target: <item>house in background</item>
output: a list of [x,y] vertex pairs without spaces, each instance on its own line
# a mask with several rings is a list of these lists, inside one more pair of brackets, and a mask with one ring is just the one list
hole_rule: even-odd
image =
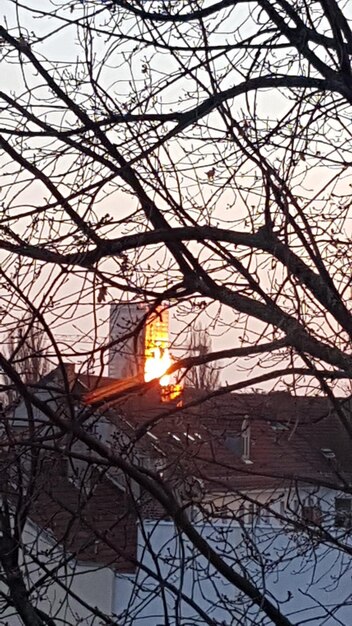
[[[154,421],[153,426],[146,434],[159,452],[158,469],[166,480],[172,480],[176,488],[179,476],[179,497],[194,526],[224,560],[272,598],[293,623],[300,623],[302,616],[312,624],[349,624],[352,618],[350,561],[352,516],[350,444],[342,426],[324,398],[294,397],[287,393],[255,394],[235,394],[211,399],[194,406],[197,393],[193,390],[184,390],[184,408]],[[155,563],[155,554],[163,578],[176,583],[180,594],[191,590],[191,596],[216,623],[265,624],[269,621],[211,567],[206,559],[196,554],[191,542],[179,534],[172,521],[153,518],[143,520],[143,528],[139,527],[138,559],[152,568]],[[122,591],[116,594],[118,615],[125,607],[128,624],[162,623],[166,604],[169,611],[170,623],[196,623],[200,618],[187,602],[167,592],[163,603],[161,588],[140,571],[134,577],[121,575]],[[149,414],[149,423],[157,413],[151,398],[142,401],[128,399],[120,409],[120,420],[123,412],[139,433]]]
[[[172,490],[191,529],[233,569],[258,588],[295,624],[308,623],[313,626],[340,626],[352,623],[351,570],[349,566],[352,550],[352,464],[350,442],[326,398],[294,396],[284,392],[216,395],[189,388],[182,389],[177,382],[162,378],[159,385],[146,387],[142,382],[160,374],[157,361],[170,362],[167,311],[161,306],[150,316],[145,306],[111,306],[109,378],[78,373],[72,364],[56,369],[42,379],[35,390],[36,397],[56,415],[80,423],[89,434],[123,460]],[[24,510],[27,519],[24,529],[5,555],[4,548],[9,537],[16,538],[15,528],[3,526],[0,541],[0,557],[4,575],[0,580],[0,622],[18,626],[22,623],[12,607],[10,586],[5,583],[17,563],[5,569],[19,548],[22,581],[29,591],[31,603],[60,624],[148,626],[212,624],[235,625],[270,624],[260,608],[256,606],[210,564],[206,550],[201,555],[185,531],[181,532],[159,502],[137,483],[71,434],[64,436],[41,409],[35,406],[30,417],[23,400],[8,420],[0,454],[2,513],[8,508],[10,519]],[[340,399],[348,421],[351,413],[348,401]],[[35,477],[30,479],[34,452]]]
[[[70,388],[69,407],[60,369],[43,378],[39,393],[42,400],[61,413],[80,420],[86,414],[85,428],[121,456],[171,485],[191,523],[225,561],[268,595],[295,625],[307,619],[313,626],[347,624],[352,622],[350,554],[351,550],[352,503],[350,446],[340,423],[324,398],[295,397],[283,392],[267,394],[233,394],[204,401],[199,390],[185,389],[181,398],[165,405],[157,388],[121,398],[111,409],[93,409],[89,417],[80,400],[88,391],[113,384],[112,380],[75,373],[72,366],[67,367],[65,379]],[[36,412],[36,437],[49,443],[41,446],[40,467],[28,505],[28,521],[21,544],[24,576],[35,605],[69,624],[104,624],[104,612],[118,624],[150,626],[169,624],[269,624],[268,619],[210,565],[179,530],[158,503],[120,471],[94,462],[94,455],[84,445],[68,437],[59,438],[43,413]],[[27,412],[22,402],[15,413],[16,444],[3,459],[2,493],[14,508],[19,503],[18,471],[26,472]],[[12,626],[22,623],[6,605],[7,587],[1,582],[0,618]],[[51,569],[59,574],[53,584]],[[36,588],[38,580],[46,581]]]

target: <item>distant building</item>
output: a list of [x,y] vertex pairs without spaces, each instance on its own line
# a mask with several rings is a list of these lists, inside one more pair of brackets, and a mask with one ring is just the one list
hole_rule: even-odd
[[[110,409],[96,409],[84,421],[85,429],[127,461],[160,477],[177,492],[180,504],[197,531],[234,570],[246,574],[296,625],[307,620],[313,626],[334,626],[352,623],[350,555],[352,522],[352,465],[350,446],[340,423],[325,398],[295,397],[283,392],[264,394],[232,394],[203,401],[202,392],[184,389],[181,407],[176,400],[165,406],[156,388],[148,392],[122,398]],[[46,571],[41,568],[66,560],[58,582],[35,596],[38,606],[71,616],[66,623],[101,624],[99,614],[88,617],[90,604],[114,617],[118,625],[151,626],[165,624],[165,610],[171,624],[203,624],[202,612],[214,620],[214,624],[268,624],[259,608],[254,607],[196,551],[188,538],[180,534],[159,503],[116,468],[95,465],[93,451],[65,436],[57,441],[56,452],[40,450],[41,467],[28,512],[26,574],[33,583]],[[75,374],[71,365],[66,376],[75,417],[83,420],[87,410],[78,399],[93,387],[111,384],[111,379]],[[40,396],[51,408],[69,414],[62,375],[57,369],[43,379]],[[2,490],[15,507],[19,494],[11,458],[22,450],[21,465],[26,470],[26,457],[19,443],[3,457]],[[46,416],[36,411],[38,437],[55,436],[55,427],[49,426]],[[26,408],[23,402],[16,410],[17,431],[26,439]],[[3,617],[10,626],[21,623],[4,608]],[[37,568],[31,575],[31,557]]]

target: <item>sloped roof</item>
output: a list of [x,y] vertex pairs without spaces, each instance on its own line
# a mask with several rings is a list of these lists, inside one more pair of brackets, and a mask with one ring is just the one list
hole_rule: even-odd
[[[326,398],[294,396],[286,392],[275,392],[267,394],[250,393],[230,394],[207,399],[204,393],[190,388],[184,391],[182,402],[162,403],[157,388],[142,394],[137,394],[123,398],[107,414],[115,424],[128,423],[130,436],[135,437],[140,445],[144,443],[163,459],[171,474],[176,471],[195,475],[205,481],[209,490],[261,488],[293,480],[314,480],[327,485],[331,483],[337,486],[350,481],[352,474],[352,462],[349,442],[345,431]],[[241,452],[241,433],[244,418],[250,426],[250,462],[243,460]]]
[[[171,474],[191,474],[202,478],[209,490],[228,488],[239,489],[253,489],[267,487],[286,481],[309,479],[338,486],[351,481],[352,473],[352,460],[350,452],[350,442],[342,425],[334,412],[328,399],[324,397],[296,396],[284,391],[268,393],[237,393],[212,396],[203,391],[187,388],[183,391],[182,398],[169,403],[161,402],[160,387],[137,390],[98,410],[131,440],[135,453],[155,460],[155,467],[164,466]],[[77,374],[73,388],[76,394],[111,385],[115,379],[100,376]],[[250,462],[243,460],[241,453],[241,432],[244,419],[248,419],[250,427]],[[347,412],[351,413],[350,403],[344,398],[338,398]]]
[[[45,534],[44,539],[51,539],[54,545],[58,545],[76,560],[83,562],[93,562],[113,568],[121,572],[134,572],[137,544],[136,511],[127,490],[120,489],[103,474],[95,470],[93,475],[86,477],[83,485],[76,484],[70,480],[67,468],[67,460],[62,455],[51,453],[41,460],[41,470],[37,475],[33,491],[30,498],[28,516]],[[23,494],[17,488],[17,480],[5,481],[6,467],[10,467],[11,458],[7,457],[2,464],[1,492],[15,505],[19,497],[23,499]]]
[[[284,392],[276,392],[267,394],[243,393],[209,397],[207,393],[185,388],[182,398],[169,403],[161,402],[160,389],[154,387],[125,396],[108,408],[100,407],[96,412],[97,424],[102,417],[113,425],[121,436],[116,438],[116,445],[123,447],[128,439],[130,452],[149,462],[148,468],[163,472],[166,479],[185,484],[192,476],[201,479],[207,494],[283,487],[295,481],[307,482],[312,480],[322,484],[340,486],[345,482],[352,483],[352,465],[349,439],[326,398],[297,396]],[[31,501],[30,517],[39,527],[51,532],[55,540],[81,560],[93,561],[112,566],[121,571],[132,571],[136,547],[136,516],[135,503],[105,475],[97,475],[93,490],[88,497],[69,480],[66,470],[62,466],[63,458],[50,458],[36,485],[36,492]],[[69,365],[66,370],[70,388],[77,399],[88,390],[110,384],[113,379],[77,374]],[[243,458],[241,444],[244,419],[250,426],[250,447],[249,462]],[[155,502],[143,500],[141,515],[159,518],[163,514]],[[39,383],[41,387],[46,384],[60,386],[60,372],[54,371]],[[351,412],[349,402],[341,398],[347,414]]]

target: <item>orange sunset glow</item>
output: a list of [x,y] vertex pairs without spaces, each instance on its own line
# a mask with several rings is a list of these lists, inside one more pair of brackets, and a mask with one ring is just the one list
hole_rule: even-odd
[[165,375],[165,373],[174,361],[169,351],[169,327],[168,310],[159,306],[157,309],[150,314],[145,327],[144,342],[144,349],[141,361],[141,370],[138,375],[119,379],[105,386],[85,394],[84,401],[87,404],[95,404],[109,401],[127,393],[134,392],[140,387],[143,382],[149,382],[155,379],[159,379],[159,383],[161,387],[161,393],[160,397],[162,402],[168,402],[179,397],[182,392],[182,385],[172,383],[172,375]]

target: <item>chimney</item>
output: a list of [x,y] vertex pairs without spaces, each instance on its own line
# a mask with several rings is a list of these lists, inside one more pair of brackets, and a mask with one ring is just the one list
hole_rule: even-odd
[[64,380],[64,372],[68,383],[69,388],[71,391],[73,387],[76,380],[75,368],[75,364],[64,362],[63,365],[64,371],[63,373],[62,366],[57,366],[57,368],[52,371],[51,375],[53,375],[54,381],[61,386]]

